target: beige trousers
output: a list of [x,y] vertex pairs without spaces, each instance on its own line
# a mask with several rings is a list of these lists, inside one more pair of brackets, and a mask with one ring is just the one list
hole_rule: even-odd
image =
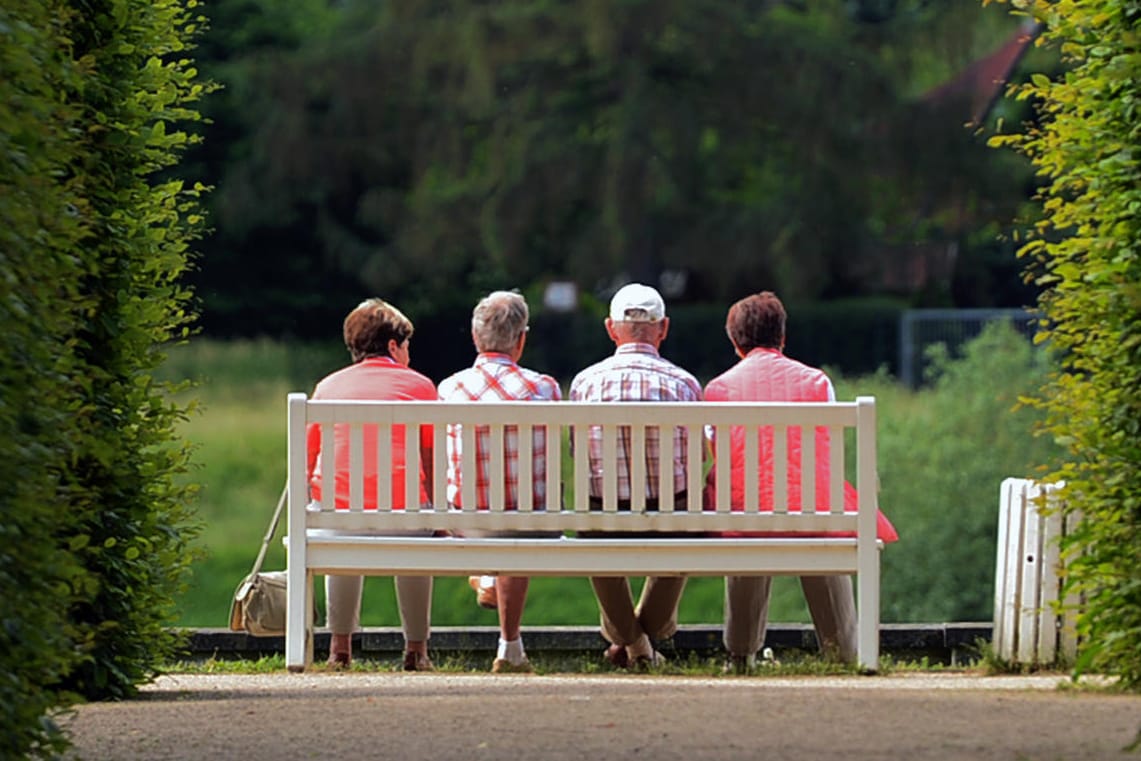
[[[801,576],[800,580],[814,625],[821,652],[833,655],[848,663],[854,662],[857,656],[857,619],[851,577],[843,575],[827,576]],[[736,656],[756,655],[764,643],[772,578],[768,577],[726,577],[724,644],[729,653]]]
[[[433,577],[399,576],[394,578],[397,603],[404,637],[407,642],[419,642],[429,640]],[[353,634],[360,626],[360,612],[363,583],[363,577],[358,575],[329,575],[325,577],[326,601],[326,621],[331,634]],[[432,531],[409,531],[389,535],[430,536]]]

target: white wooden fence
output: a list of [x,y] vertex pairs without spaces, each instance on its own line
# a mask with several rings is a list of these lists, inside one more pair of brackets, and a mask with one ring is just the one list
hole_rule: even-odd
[[1062,661],[1073,661],[1077,643],[1074,621],[1073,599],[1067,599],[1064,610],[1060,614],[1056,608],[1061,590],[1061,561],[1058,541],[1075,518],[1065,516],[1059,511],[1062,484],[1043,484],[1029,479],[1007,478],[1002,482],[996,563],[993,644],[996,655],[1012,664],[1047,665]]

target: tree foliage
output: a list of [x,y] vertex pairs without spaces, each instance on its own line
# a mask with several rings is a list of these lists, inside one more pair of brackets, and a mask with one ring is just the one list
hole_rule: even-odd
[[[414,314],[467,303],[493,285],[529,287],[552,278],[575,280],[584,292],[603,292],[616,279],[657,281],[664,271],[686,273],[685,298],[723,302],[760,283],[800,301],[915,288],[904,260],[931,247],[940,263],[923,275],[948,299],[953,258],[944,253],[970,241],[969,230],[1010,217],[1023,195],[1018,173],[987,152],[963,125],[968,113],[960,100],[925,101],[918,96],[1014,28],[980,22],[977,15],[918,0],[898,3],[890,17],[867,23],[838,0],[797,3],[729,0],[432,2],[405,0],[385,4],[345,3],[340,24],[299,47],[283,37],[272,54],[273,65],[226,70],[250,115],[240,155],[217,165],[216,227],[201,276],[207,306],[265,321],[287,320],[336,292],[389,294]],[[286,289],[285,294],[255,293],[282,310],[241,308],[225,280]]]
[[1019,134],[993,138],[993,144],[1013,147],[1031,157],[1043,181],[1041,199],[1045,217],[1020,253],[1042,272],[1040,305],[1060,369],[1038,398],[1048,417],[1043,431],[1067,447],[1067,463],[1049,476],[1067,482],[1066,510],[1083,516],[1077,531],[1065,540],[1068,588],[1084,598],[1077,621],[1081,638],[1079,666],[1119,674],[1126,685],[1141,689],[1141,519],[1141,148],[1141,56],[1138,45],[1141,5],[1137,0],[1035,1],[1017,5],[1044,25],[1042,43],[1059,46],[1069,69],[1056,80],[1040,74],[1018,90],[1018,97],[1035,101],[1042,118]]
[[187,107],[202,91],[184,51],[195,24],[191,0],[107,0],[100,2],[10,0],[0,10],[0,148],[0,243],[0,317],[4,326],[0,356],[0,540],[0,713],[4,758],[54,754],[66,742],[51,721],[51,709],[77,698],[125,697],[169,659],[177,640],[165,628],[190,560],[187,543],[192,536],[187,489],[173,480],[186,466],[188,452],[173,430],[187,412],[154,377],[166,342],[187,334],[189,292],[180,284],[197,221],[195,191],[157,174],[174,163],[188,136],[173,126],[196,117]]

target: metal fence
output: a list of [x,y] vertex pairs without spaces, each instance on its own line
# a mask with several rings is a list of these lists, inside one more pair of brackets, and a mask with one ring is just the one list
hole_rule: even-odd
[[904,311],[900,317],[899,344],[899,377],[901,382],[911,388],[916,388],[923,380],[928,361],[924,351],[929,345],[944,343],[952,353],[957,353],[962,344],[978,336],[986,325],[995,321],[1007,321],[1028,338],[1033,338],[1037,330],[1038,320],[1034,312],[1024,309],[917,309]]

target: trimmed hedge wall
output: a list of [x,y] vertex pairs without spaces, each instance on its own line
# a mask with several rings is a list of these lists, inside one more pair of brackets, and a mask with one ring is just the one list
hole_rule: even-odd
[[1061,368],[1037,399],[1048,417],[1043,431],[1068,448],[1067,463],[1047,477],[1067,483],[1066,511],[1081,519],[1062,544],[1068,560],[1066,590],[1084,600],[1078,610],[1079,671],[1090,669],[1120,675],[1122,685],[1141,692],[1141,476],[1141,274],[1141,134],[1138,29],[1141,24],[1141,3],[1136,0],[1034,0],[1017,4],[1017,13],[1033,16],[1042,26],[1041,41],[1058,47],[1069,69],[1056,80],[1039,73],[1016,91],[1019,99],[1035,102],[1042,121],[1026,125],[1021,134],[992,137],[993,145],[1014,147],[1032,158],[1042,180],[1043,219],[1021,252],[1045,288],[1039,304],[1050,328],[1044,334],[1056,351]]
[[194,537],[188,489],[173,482],[188,464],[188,452],[173,431],[188,409],[170,402],[169,389],[151,375],[164,359],[160,346],[187,334],[189,293],[179,285],[199,222],[194,189],[161,177],[189,138],[172,126],[197,118],[187,106],[204,91],[186,55],[186,40],[194,33],[193,0],[7,0],[0,9],[0,185],[0,321],[0,601],[0,757],[53,756],[67,744],[51,718],[53,708],[76,700],[128,696],[170,658],[177,641],[166,628],[190,561],[187,542]]

